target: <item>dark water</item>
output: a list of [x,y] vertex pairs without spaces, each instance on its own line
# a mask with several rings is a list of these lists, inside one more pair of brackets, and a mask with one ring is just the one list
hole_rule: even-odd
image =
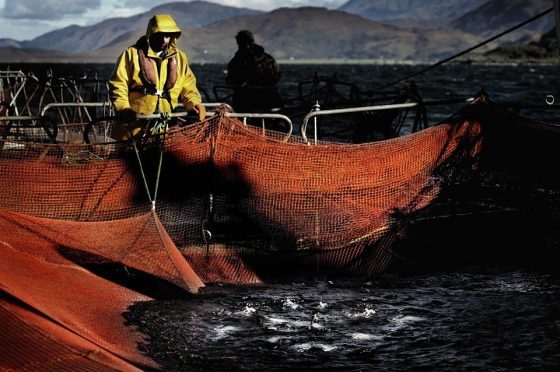
[[[556,65],[483,65],[452,64],[441,66],[387,89],[397,89],[405,87],[411,79],[415,82],[424,101],[464,98],[472,97],[482,89],[486,90],[496,102],[518,102],[524,104],[545,104],[546,96],[551,95],[555,97],[555,106],[560,106],[560,68]],[[329,78],[342,82],[355,84],[361,93],[380,87],[421,70],[427,66],[346,64],[332,65],[288,65],[281,65],[282,78],[279,84],[279,90],[288,105],[297,104],[299,82],[312,80],[316,77]],[[85,76],[105,80],[110,77],[113,66],[109,64],[97,64],[87,65],[65,64],[46,65],[38,64],[26,64],[22,65],[0,65],[1,70],[10,69],[15,70],[20,69],[25,72],[31,71],[42,80],[46,76],[47,70],[51,70],[54,77],[72,76],[77,78]],[[221,64],[193,64],[192,69],[197,77],[198,85],[206,101],[216,101],[216,92],[221,98],[225,93],[219,90],[215,92],[214,87],[225,84],[226,66]],[[462,104],[446,104],[428,108],[428,118],[430,123],[435,123],[447,117],[463,106]],[[554,115],[541,111],[536,116],[554,119]],[[342,95],[348,94],[348,89],[341,85],[336,86]],[[307,112],[311,109],[311,105],[302,109]]]
[[[186,297],[178,296],[134,305],[124,316],[130,325],[144,332],[148,341],[139,346],[167,370],[282,370],[286,369],[389,370],[423,369],[428,370],[557,370],[560,366],[560,278],[552,260],[547,266],[532,267],[525,259],[545,250],[550,254],[559,248],[559,241],[542,235],[543,231],[533,229],[523,233],[524,220],[510,227],[503,220],[499,232],[490,239],[482,237],[468,241],[477,250],[476,260],[469,256],[469,250],[459,244],[463,239],[459,236],[445,243],[443,249],[449,258],[460,248],[466,263],[456,260],[451,265],[416,267],[413,272],[395,270],[376,278],[286,278],[261,286],[230,286],[210,285],[200,296]],[[554,107],[560,105],[560,68],[556,66],[498,66],[448,65],[414,78],[425,100],[470,97],[484,87],[495,100],[544,105],[547,94],[555,97]],[[312,79],[315,74],[354,82],[363,90],[375,88],[418,70],[416,66],[326,65],[284,65],[280,89],[286,99],[295,98],[299,80]],[[225,65],[193,65],[200,87],[212,98],[212,87],[225,79]],[[109,65],[50,65],[57,76],[89,74],[106,80],[113,67]],[[497,249],[523,251],[518,262],[485,261],[483,252],[492,252]],[[446,105],[429,109],[429,120],[433,123],[455,112],[462,105]],[[39,77],[46,66],[26,65],[10,67],[35,71]],[[558,110],[545,113],[553,121],[560,117]],[[415,235],[410,235],[407,245],[415,248]],[[463,233],[472,238],[477,231],[471,230]],[[484,222],[488,234],[496,230]],[[537,232],[539,240],[529,235]],[[418,249],[427,247],[424,242]]]
[[272,370],[317,368],[348,370],[406,370],[410,369],[441,370],[499,370],[552,369],[560,363],[560,279],[557,274],[517,268],[488,269],[471,268],[445,272],[416,275],[386,275],[374,280],[320,279],[282,283],[253,287],[209,287],[203,295],[191,299],[150,302],[135,305],[126,316],[151,339],[143,348],[168,370]]

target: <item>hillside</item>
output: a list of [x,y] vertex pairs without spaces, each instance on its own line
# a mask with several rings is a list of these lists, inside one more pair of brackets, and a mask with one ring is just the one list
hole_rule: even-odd
[[73,25],[44,34],[32,40],[21,43],[23,47],[37,48],[47,46],[51,49],[64,51],[70,53],[77,53],[89,51],[99,48],[117,39],[121,36],[131,32],[144,34],[149,19],[156,13],[168,13],[173,15],[180,27],[185,28],[201,27],[217,21],[241,15],[253,15],[262,13],[252,9],[229,7],[203,1],[194,1],[192,2],[177,2],[164,4],[156,7],[147,12],[125,18],[111,18],[91,26],[81,26]]
[[[267,13],[251,16],[241,16],[214,23],[204,27],[188,29],[185,36],[179,39],[179,46],[187,51],[192,61],[225,62],[229,60],[236,50],[234,37],[239,29],[250,29],[255,33],[257,42],[265,46],[267,51],[280,60],[327,59],[365,59],[430,60],[441,58],[476,43],[480,39],[456,30],[430,30],[401,28],[366,19],[349,13],[321,8],[306,7],[304,8],[283,8]],[[143,33],[135,32],[123,35],[118,39],[92,53],[83,54],[82,58],[90,57],[105,61],[114,61],[124,48],[134,43]]]
[[22,48],[18,46],[0,46],[0,63],[25,63],[48,62],[68,62],[73,61],[73,57],[69,56],[63,52],[54,51],[45,49],[35,48]]
[[18,48],[22,48],[21,42],[18,41],[13,39],[6,38],[2,38],[1,40],[0,38],[0,48],[9,47]]
[[541,38],[537,41],[524,44],[516,44],[501,46],[486,53],[481,57],[488,61],[501,62],[526,61],[556,63],[560,62],[560,49],[559,47],[555,29],[551,29],[548,33],[543,34]]
[[[451,27],[483,37],[487,37],[495,35],[540,13],[553,6],[551,0],[491,0],[487,3],[476,9],[463,15],[451,23]],[[544,33],[551,29],[554,25],[554,20],[552,12],[544,17],[537,20],[527,25],[514,33],[507,35],[500,39],[500,42],[508,41],[512,42],[520,39],[531,40],[536,40]]]
[[419,25],[433,27],[445,25],[455,19],[487,2],[489,0],[450,0],[446,1],[434,0],[350,0],[337,9],[373,20],[378,20],[398,24]]

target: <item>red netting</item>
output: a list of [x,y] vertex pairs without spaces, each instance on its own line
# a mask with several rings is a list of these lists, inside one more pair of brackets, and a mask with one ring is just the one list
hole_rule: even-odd
[[[141,337],[124,325],[122,314],[135,301],[145,301],[153,298],[109,277],[99,267],[122,265],[141,274],[144,280],[162,279],[193,292],[208,282],[257,283],[272,270],[280,272],[296,267],[311,266],[320,271],[372,274],[382,270],[390,263],[392,242],[402,234],[406,216],[428,205],[437,195],[445,173],[459,162],[474,160],[480,148],[480,126],[474,121],[441,125],[407,136],[374,144],[352,145],[325,143],[310,147],[297,137],[284,142],[284,134],[252,128],[220,114],[200,124],[170,130],[164,140],[152,139],[138,143],[138,155],[129,144],[43,144],[5,140],[0,143],[0,229],[2,236],[0,243],[0,289],[38,312],[32,317],[15,310],[14,315],[38,327],[46,319],[56,322],[61,330],[50,329],[59,339],[66,330],[106,351],[138,366],[154,366],[136,349]],[[1,366],[26,360],[22,352],[14,351],[15,355],[0,355]],[[36,341],[46,348],[45,355],[58,355],[57,342],[47,347],[44,341]]]
[[110,370],[131,371],[138,370],[134,366],[75,334],[56,323],[35,312],[27,306],[13,298],[0,293],[0,340],[2,351],[0,355],[0,368],[8,370],[32,370],[105,371]]
[[[201,245],[200,222],[192,230],[187,225],[170,227],[171,236],[190,262],[196,265],[199,255],[212,256],[234,255],[244,259],[260,277],[263,273],[255,264],[255,258],[262,262],[269,256],[273,262],[288,255],[292,264],[309,261],[327,271],[344,271],[370,274],[384,269],[391,255],[379,252],[391,247],[387,243],[400,233],[398,216],[406,215],[427,205],[437,194],[443,168],[458,160],[475,156],[478,150],[480,128],[474,123],[441,125],[412,135],[378,143],[364,145],[324,144],[309,146],[295,140],[284,144],[282,134],[261,131],[224,117],[221,121],[209,121],[203,125],[173,130],[166,142],[162,191],[182,185],[184,207],[169,220],[178,221],[177,216],[194,215],[213,233],[215,243],[230,245],[230,250],[208,248],[208,252],[192,249],[191,245]],[[169,209],[160,199],[158,212],[164,221]],[[204,197],[212,199],[212,213],[204,203]],[[377,256],[387,258],[372,259]]]

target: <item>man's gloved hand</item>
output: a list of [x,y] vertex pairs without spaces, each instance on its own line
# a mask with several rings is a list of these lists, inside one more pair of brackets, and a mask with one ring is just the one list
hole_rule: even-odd
[[131,123],[136,121],[137,119],[137,113],[131,109],[127,108],[129,109],[124,109],[118,112],[117,113],[117,117],[118,121],[125,123]]
[[197,113],[199,117],[199,121],[203,121],[206,117],[206,110],[204,105],[200,104],[195,104],[193,108],[193,111]]

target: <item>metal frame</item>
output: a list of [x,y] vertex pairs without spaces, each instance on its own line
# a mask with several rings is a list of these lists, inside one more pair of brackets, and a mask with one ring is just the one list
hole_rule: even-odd
[[[263,135],[265,135],[265,119],[277,119],[282,120],[288,123],[289,129],[285,137],[282,141],[286,143],[291,136],[293,132],[293,124],[290,118],[286,116],[281,114],[269,113],[241,113],[229,112],[224,114],[226,117],[235,118],[239,118],[243,119],[243,124],[247,125],[246,119],[251,118],[258,118],[262,119],[262,125]],[[140,119],[156,119],[161,116],[157,114],[153,114],[151,115],[138,115],[137,118]],[[180,112],[178,113],[170,113],[169,116],[172,117],[183,117],[189,114],[185,112]],[[219,103],[215,104],[211,103],[209,104],[204,104],[205,106],[212,107],[217,107],[221,105],[224,105],[230,109],[230,105]],[[210,117],[215,115],[217,113],[210,111],[206,112],[206,117]]]
[[314,144],[318,144],[317,116],[342,114],[362,112],[386,110],[408,108],[412,108],[420,106],[433,106],[442,104],[459,103],[467,103],[471,102],[475,99],[471,97],[471,98],[451,100],[434,101],[414,102],[395,104],[391,104],[367,106],[339,109],[321,110],[319,105],[315,104],[310,112],[303,119],[301,127],[301,134],[304,140],[307,144],[311,144],[306,133],[309,119],[314,118]]
[[[52,143],[56,143],[56,139],[58,134],[58,128],[56,124],[53,120],[48,117],[44,116],[0,116],[0,121],[14,122],[19,121],[37,121],[42,122],[46,121],[50,124],[52,128],[52,132],[48,130],[48,126],[34,127],[24,127],[20,129],[43,129]],[[2,135],[2,139],[6,139],[12,127],[9,122],[6,127],[6,131]]]
[[[283,139],[282,142],[287,142],[293,132],[293,125],[291,119],[284,115],[279,114],[253,113],[225,113],[225,117],[236,118],[241,118],[245,119],[250,118],[259,118],[263,119],[263,137],[265,134],[265,124],[264,119],[279,119],[288,123],[289,127],[289,131]],[[96,123],[103,121],[116,120],[116,116],[106,116],[97,118],[89,122],[84,130],[83,137],[84,143],[89,143],[89,132]],[[144,120],[156,119],[161,118],[161,114],[152,114],[150,115],[137,115],[137,119]],[[190,114],[187,112],[178,112],[174,113],[169,113],[167,117],[184,117]],[[211,117],[216,115],[216,112],[208,111],[205,117]],[[211,106],[219,106],[222,104],[211,104]],[[242,121],[246,126],[246,119]]]
[[[111,106],[110,102],[106,101],[108,102],[78,102],[54,103],[50,103],[44,106],[41,111],[39,115],[45,115],[46,112],[50,109],[56,107],[103,107],[101,108],[107,107],[111,107]],[[88,119],[91,120],[91,117]],[[89,112],[88,115],[89,117]]]
[[[55,102],[45,105],[41,110],[40,115],[45,115],[47,111],[53,108],[57,108],[63,124],[70,124],[70,120],[66,117],[66,112],[63,113],[61,109],[68,108],[83,108],[88,122],[92,120],[92,117],[87,109],[89,107],[99,108],[103,108],[103,112],[105,115],[105,108],[109,108],[108,109],[110,115],[111,106],[110,102],[65,102],[63,103]],[[76,112],[73,113],[76,114]]]
[[420,104],[416,102],[411,102],[411,103],[370,106],[357,107],[341,109],[320,110],[319,104],[314,105],[312,111],[307,114],[304,118],[301,127],[301,134],[304,140],[308,144],[310,144],[306,134],[307,126],[309,119],[314,118],[314,144],[317,144],[318,140],[317,127],[317,116],[331,115],[362,112],[407,108],[413,108]]
[[7,107],[13,107],[16,115],[19,115],[17,105],[16,107],[15,102],[19,95],[24,88],[27,81],[27,76],[21,71],[13,71],[5,70],[0,72],[0,89],[5,89],[1,83],[3,79],[11,79],[9,78],[17,79],[21,79],[21,82],[19,86],[13,94],[9,103]]

